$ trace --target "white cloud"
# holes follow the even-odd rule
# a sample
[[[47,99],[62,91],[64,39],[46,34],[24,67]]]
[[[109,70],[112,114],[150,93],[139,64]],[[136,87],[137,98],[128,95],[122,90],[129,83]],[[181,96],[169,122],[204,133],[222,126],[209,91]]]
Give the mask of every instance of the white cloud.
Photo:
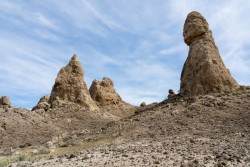
[[[165,56],[171,55],[175,54],[179,52],[183,53],[184,48],[181,46],[173,46],[173,47],[165,49],[160,50],[159,53],[160,55]]]

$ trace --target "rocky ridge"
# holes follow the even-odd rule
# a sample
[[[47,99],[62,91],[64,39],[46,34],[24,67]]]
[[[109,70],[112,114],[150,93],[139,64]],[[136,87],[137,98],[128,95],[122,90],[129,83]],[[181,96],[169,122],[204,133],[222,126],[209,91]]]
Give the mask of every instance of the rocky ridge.
[[[102,126],[102,132],[94,137],[99,138],[112,135],[113,140],[105,145],[98,147],[94,147],[77,153],[73,153],[57,157],[50,160],[43,160],[39,162],[24,162],[25,165],[45,167],[60,166],[64,167],[69,166],[138,166],[160,166],[193,167],[205,166],[212,167],[227,166],[232,167],[236,166],[243,167],[250,165],[250,134],[250,105],[250,87],[242,87],[233,93],[213,94],[197,96],[196,98],[191,100],[185,97],[178,98],[174,101],[159,103],[127,119],[118,121],[114,121]]]
[[[18,108],[10,108],[11,104],[7,96],[3,96],[0,100],[0,107],[7,113],[5,113],[0,110],[0,126],[3,128],[0,128],[0,148],[11,147],[15,148],[45,144],[48,142],[53,144],[54,146],[73,145],[81,143],[87,139],[86,132],[94,134],[100,132],[102,126],[112,121],[116,121],[133,115],[135,107],[121,100],[121,98],[115,91],[113,83],[109,78],[104,78],[100,85],[92,86],[92,90],[96,96],[101,97],[101,103],[92,99],[83,78],[83,70],[80,63],[74,54],[67,66],[62,68],[59,72],[54,85],[50,96],[42,96],[37,105],[33,107],[32,112],[26,109]],[[40,134],[36,135],[40,128],[41,129]],[[18,130],[13,130],[14,126]],[[15,141],[17,137],[19,141]],[[99,107],[101,107],[101,112]]]

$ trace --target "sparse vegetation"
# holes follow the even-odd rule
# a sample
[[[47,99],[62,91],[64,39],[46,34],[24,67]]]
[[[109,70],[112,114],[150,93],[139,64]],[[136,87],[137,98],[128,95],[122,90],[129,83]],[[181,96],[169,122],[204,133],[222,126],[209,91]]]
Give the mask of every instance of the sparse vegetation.
[[[34,147],[30,148],[24,148],[19,150],[19,154],[7,154],[9,155],[4,154],[4,150],[0,149],[0,167],[4,167],[9,164],[16,163],[23,161],[35,162],[40,160],[43,159],[51,159],[51,157],[55,157],[60,156],[67,154],[69,154],[78,153],[84,150],[97,147],[101,145],[106,144],[111,142],[111,138],[107,136],[107,137],[101,136],[103,137],[99,139],[94,141],[86,142],[82,145],[65,147],[56,147],[52,153],[49,149],[43,148],[38,148]],[[34,153],[34,150],[38,150],[38,151]]]

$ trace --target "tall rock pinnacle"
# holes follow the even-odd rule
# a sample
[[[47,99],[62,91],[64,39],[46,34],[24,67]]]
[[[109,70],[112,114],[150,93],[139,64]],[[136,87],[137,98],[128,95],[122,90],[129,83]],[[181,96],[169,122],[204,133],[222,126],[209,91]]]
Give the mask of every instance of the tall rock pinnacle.
[[[84,73],[82,67],[80,63],[77,59],[76,55],[74,55],[67,66],[62,68],[59,72],[54,85],[52,89],[49,101],[51,104],[52,108],[54,108],[66,103],[71,102],[76,103],[87,108],[91,110],[98,110],[98,108],[94,101],[92,99],[90,95],[85,82],[84,81]]]
[[[183,34],[185,43],[189,46],[189,53],[183,68],[182,70],[181,79],[180,94],[183,96],[190,96],[201,95],[203,94],[229,91],[237,87],[238,85],[231,75],[229,71],[225,66],[221,58],[217,47],[214,41],[211,30],[209,30],[209,26],[206,20],[200,13],[196,12],[190,12],[187,17],[184,25]]]
[[[6,110],[11,107],[11,103],[8,97],[6,96],[2,96],[0,99],[0,108],[2,108]]]

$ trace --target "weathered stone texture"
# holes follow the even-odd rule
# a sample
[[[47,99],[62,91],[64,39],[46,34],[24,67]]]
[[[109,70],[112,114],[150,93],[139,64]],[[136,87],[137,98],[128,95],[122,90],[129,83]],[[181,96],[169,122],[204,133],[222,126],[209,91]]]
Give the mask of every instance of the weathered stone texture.
[[[6,96],[2,96],[0,99],[0,108],[7,109],[11,107],[11,103],[8,97]]]
[[[100,106],[115,105],[116,105],[123,101],[122,100],[118,93],[117,94],[114,88],[114,85],[112,80],[106,77],[104,77],[102,81],[95,80],[93,81],[91,86],[89,90],[90,93],[93,100],[97,102]]]
[[[46,111],[50,108],[49,100],[49,96],[44,96],[41,98],[40,99],[37,105],[35,107],[34,106],[32,110],[42,109]]]
[[[80,63],[77,59],[76,55],[74,55],[67,66],[62,68],[59,72],[52,90],[49,101],[51,103],[52,107],[52,108],[56,107],[72,102],[72,103],[76,103],[91,110],[97,110],[99,109],[95,103],[91,98],[85,82],[84,81],[84,73],[82,67]]]
[[[212,36],[212,33],[209,29],[208,23],[204,17],[200,13],[196,12],[191,12],[187,17],[184,26],[183,34],[185,43],[189,46],[189,53],[183,68],[181,76],[181,81],[180,94],[184,96],[193,96],[201,94],[214,93],[224,92],[232,90],[238,86],[237,82],[234,80],[229,71],[225,66],[221,58],[217,47]]]

